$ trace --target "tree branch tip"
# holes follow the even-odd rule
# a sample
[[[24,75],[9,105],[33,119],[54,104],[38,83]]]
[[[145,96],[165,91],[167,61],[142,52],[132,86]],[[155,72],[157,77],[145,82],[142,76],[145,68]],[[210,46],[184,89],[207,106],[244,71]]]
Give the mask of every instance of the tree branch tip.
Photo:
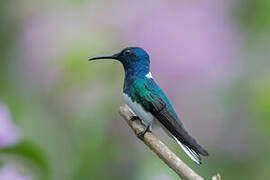
[[[217,175],[212,177],[212,180],[221,180],[221,177],[219,173]]]

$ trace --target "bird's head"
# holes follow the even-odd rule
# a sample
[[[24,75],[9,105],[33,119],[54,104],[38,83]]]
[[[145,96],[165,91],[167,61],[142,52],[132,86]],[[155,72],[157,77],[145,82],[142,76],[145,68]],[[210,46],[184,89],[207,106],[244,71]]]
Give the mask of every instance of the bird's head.
[[[149,72],[150,66],[149,68],[150,64],[149,56],[146,51],[139,47],[129,47],[122,50],[122,51],[116,54],[109,56],[102,56],[90,58],[89,60],[93,60],[108,59],[112,59],[120,61],[123,64],[126,74],[145,75]]]

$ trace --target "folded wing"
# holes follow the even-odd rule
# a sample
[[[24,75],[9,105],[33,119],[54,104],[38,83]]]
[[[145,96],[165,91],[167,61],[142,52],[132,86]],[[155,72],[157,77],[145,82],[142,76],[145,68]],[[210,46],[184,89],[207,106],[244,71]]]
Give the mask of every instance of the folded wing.
[[[206,156],[208,156],[208,152],[197,143],[194,138],[192,138],[182,126],[178,123],[177,119],[172,116],[169,112],[166,107],[166,103],[160,98],[157,98],[156,100],[149,102],[149,109],[150,111],[160,122],[169,132],[183,144],[185,145],[197,153]]]

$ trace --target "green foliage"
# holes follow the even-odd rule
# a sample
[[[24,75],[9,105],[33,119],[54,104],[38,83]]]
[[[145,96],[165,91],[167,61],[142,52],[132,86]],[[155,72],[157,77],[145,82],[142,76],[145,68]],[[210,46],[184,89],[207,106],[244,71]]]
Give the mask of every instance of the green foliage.
[[[237,9],[235,9],[237,17],[239,20],[240,24],[242,24],[244,28],[245,28],[251,33],[257,33],[255,34],[262,32],[267,29],[269,29],[270,23],[270,15],[269,11],[270,7],[270,1],[268,0],[244,0],[246,1],[241,1],[238,5]]]
[[[50,172],[49,167],[47,160],[47,159],[44,153],[39,147],[28,141],[23,141],[13,146],[10,146],[3,148],[0,149],[0,156],[7,155],[11,155],[15,157],[16,158],[23,158],[24,163],[25,162],[28,162],[32,165],[29,167],[34,167],[33,169],[37,170],[41,173],[36,175],[39,176],[41,176],[42,179],[48,179],[49,177]]]
[[[258,124],[260,125],[259,129],[262,131],[263,131],[268,134],[270,130],[270,120],[269,122],[270,116],[270,75],[269,77],[257,82],[254,89],[253,93],[254,99],[253,108],[258,116],[260,120]]]

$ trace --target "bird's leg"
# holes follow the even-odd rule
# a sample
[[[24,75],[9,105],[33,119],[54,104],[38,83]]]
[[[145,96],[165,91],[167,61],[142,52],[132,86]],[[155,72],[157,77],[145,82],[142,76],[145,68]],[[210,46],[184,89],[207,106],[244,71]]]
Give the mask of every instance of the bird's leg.
[[[144,130],[137,134],[137,136],[141,139],[143,139],[146,132],[149,131],[151,124],[148,124]]]
[[[149,123],[144,130],[137,134],[137,136],[141,139],[143,139],[144,136],[147,131],[149,131],[150,128],[152,123]],[[130,121],[141,120],[138,116],[135,115],[131,117],[130,120]]]
[[[130,120],[130,121],[139,120],[141,119],[137,116],[135,115],[131,117]]]

